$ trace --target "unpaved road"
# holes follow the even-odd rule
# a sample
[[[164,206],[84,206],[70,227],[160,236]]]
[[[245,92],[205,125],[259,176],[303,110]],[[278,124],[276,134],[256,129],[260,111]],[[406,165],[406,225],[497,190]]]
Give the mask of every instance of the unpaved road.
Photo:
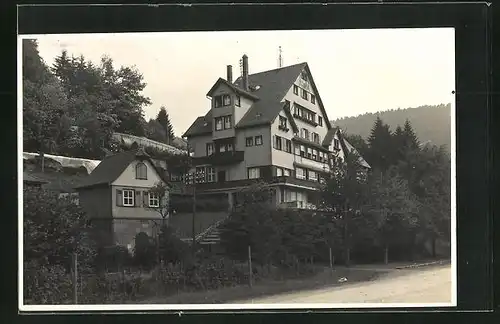
[[[374,281],[349,285],[348,281],[344,287],[335,287],[317,290],[296,292],[256,299],[238,303],[270,304],[309,303],[441,303],[451,303],[451,268],[449,264],[442,266],[434,266],[414,269],[400,270],[394,270],[380,278]]]

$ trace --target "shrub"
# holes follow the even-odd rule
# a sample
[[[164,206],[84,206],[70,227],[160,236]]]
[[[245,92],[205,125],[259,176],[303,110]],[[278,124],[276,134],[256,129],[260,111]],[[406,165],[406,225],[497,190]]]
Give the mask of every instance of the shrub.
[[[134,258],[135,264],[141,268],[149,270],[154,266],[157,262],[156,246],[151,237],[149,237],[145,232],[141,232],[136,235],[135,239]]]
[[[44,265],[34,261],[25,261],[23,269],[24,270],[23,277],[23,291],[25,303],[41,305],[46,304],[64,304],[72,302],[72,293],[73,295],[71,276],[67,273],[65,268],[59,265]]]
[[[126,247],[117,245],[100,248],[96,260],[96,264],[99,270],[110,271],[118,271],[132,264],[132,257]]]

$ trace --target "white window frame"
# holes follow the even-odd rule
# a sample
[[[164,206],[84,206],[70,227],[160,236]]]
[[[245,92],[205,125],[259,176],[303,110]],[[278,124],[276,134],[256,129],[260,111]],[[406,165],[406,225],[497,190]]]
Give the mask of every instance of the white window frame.
[[[231,96],[229,95],[224,95],[223,94],[222,99],[223,106],[227,106],[231,105]]]
[[[148,206],[151,207],[156,208],[160,207],[160,201],[159,194],[156,192],[149,192],[148,197]]]
[[[134,207],[135,205],[135,191],[131,189],[123,189],[122,192],[122,205],[126,207]]]
[[[229,116],[223,116],[223,121],[224,129],[231,129],[232,127],[232,122],[230,114]]]
[[[308,172],[308,176],[309,180],[312,180],[317,181],[318,179],[318,173],[315,171],[309,170]]]
[[[250,136],[251,137],[246,137],[245,142],[246,147],[249,147],[254,146],[254,137]]]
[[[215,182],[215,174],[216,176],[215,168],[213,167],[207,167],[206,170],[206,174],[207,182]]]
[[[223,100],[222,96],[215,96],[214,99],[214,108],[218,108],[223,106]],[[220,100],[220,104],[218,104],[218,100]]]
[[[279,177],[283,176],[283,175],[284,170],[283,169],[278,167],[277,169],[276,167],[276,175]]]
[[[285,139],[285,151],[288,153],[292,153],[292,145],[291,140],[287,139]]]
[[[299,95],[299,88],[298,86],[294,84],[293,87],[293,92],[295,95]]]
[[[255,146],[263,145],[263,140],[262,135],[257,135],[259,136],[255,136]]]
[[[136,177],[136,179],[141,180],[147,180],[147,167],[145,163],[143,162],[138,162],[135,167]],[[141,174],[141,171],[143,171],[143,174]]]
[[[318,116],[318,122],[319,126],[323,126],[323,118],[320,116]]]
[[[299,179],[306,179],[306,174],[305,169],[301,168],[299,168],[297,167],[295,171],[296,174],[296,178]]]
[[[206,149],[207,151],[207,156],[209,156],[214,153],[214,144],[212,143],[207,143]]]
[[[250,167],[252,168],[248,168],[248,178],[251,179],[256,179],[260,178],[260,168],[258,167]]]
[[[235,105],[239,107],[241,106],[241,97],[237,95],[236,96],[235,101]]]
[[[216,117],[215,120],[215,129],[216,131],[220,131],[224,129],[224,122],[222,117]]]
[[[311,102],[312,104],[316,104],[316,99],[315,95],[311,94]]]
[[[283,176],[290,176],[290,170],[288,169],[283,169]]]

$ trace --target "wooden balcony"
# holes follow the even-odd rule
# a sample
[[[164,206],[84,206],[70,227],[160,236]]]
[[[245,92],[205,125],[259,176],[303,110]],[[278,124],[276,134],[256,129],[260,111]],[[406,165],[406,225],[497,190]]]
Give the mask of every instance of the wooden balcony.
[[[212,154],[208,156],[200,157],[193,157],[193,164],[198,165],[209,164],[215,166],[219,166],[235,164],[242,162],[244,159],[244,151],[229,151],[227,152],[217,152]]]

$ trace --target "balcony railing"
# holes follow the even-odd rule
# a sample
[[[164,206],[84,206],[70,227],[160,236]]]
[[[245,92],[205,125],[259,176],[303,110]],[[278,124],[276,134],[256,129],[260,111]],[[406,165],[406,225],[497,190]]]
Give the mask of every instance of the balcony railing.
[[[200,157],[194,157],[192,162],[196,165],[206,164],[215,165],[226,165],[235,164],[244,161],[244,151],[229,151],[227,152],[217,152],[212,154],[208,156]]]
[[[317,209],[315,205],[307,202],[299,201],[291,201],[289,202],[283,202],[278,204],[278,208],[287,209],[304,209],[315,210]]]

